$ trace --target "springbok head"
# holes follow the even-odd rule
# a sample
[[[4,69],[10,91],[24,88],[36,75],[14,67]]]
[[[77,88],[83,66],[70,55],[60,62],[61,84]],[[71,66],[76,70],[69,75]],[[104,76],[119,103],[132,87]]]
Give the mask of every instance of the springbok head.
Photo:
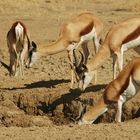
[[[37,51],[37,44],[36,46],[35,42],[32,41],[31,44],[29,41],[29,51],[25,64],[27,68],[30,68],[35,62],[37,58],[37,53],[36,55]]]
[[[88,86],[92,79],[94,74],[95,73],[91,72],[90,71],[86,65],[85,63],[83,54],[80,52],[81,58],[80,62],[78,64],[78,59],[76,54],[75,51],[76,50],[73,50],[74,62],[75,70],[77,77],[78,75],[77,83],[78,81],[78,86],[83,92],[87,86]]]

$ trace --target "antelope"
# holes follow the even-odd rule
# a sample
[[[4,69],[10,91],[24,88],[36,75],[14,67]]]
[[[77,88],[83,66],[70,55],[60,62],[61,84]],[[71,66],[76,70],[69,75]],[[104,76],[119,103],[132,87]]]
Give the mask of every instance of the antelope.
[[[123,103],[132,98],[136,94],[140,91],[140,58],[135,58],[128,63],[119,74],[116,79],[109,83],[100,99],[99,100],[94,107],[92,107],[84,114],[82,118],[79,122],[79,124],[91,124],[101,115],[107,111],[112,104],[117,104],[116,107],[116,112],[115,121],[117,122],[121,122],[122,108]]]
[[[32,45],[29,39],[26,26],[20,21],[16,21],[12,26],[8,32],[7,35],[7,45],[9,50],[10,56],[10,76],[17,76],[18,74],[17,68],[19,67],[20,76],[21,75],[23,75],[24,63],[25,63],[27,67],[30,67],[32,65],[33,61],[33,56],[36,50],[36,45],[32,40]]]
[[[72,65],[71,72],[71,86],[69,87],[73,88],[74,80],[73,60],[73,50],[78,48],[81,44],[86,60],[85,58],[85,64],[89,55],[89,51],[87,47],[87,42],[91,40],[93,40],[93,41],[95,45],[95,52],[97,52],[99,48],[100,45],[101,35],[103,28],[103,24],[101,20],[98,17],[91,13],[87,12],[86,13],[82,13],[63,25],[60,31],[59,38],[53,43],[49,45],[42,45],[37,49],[38,56],[46,55],[46,54],[50,55],[58,53],[65,50],[68,52],[68,57],[70,61],[71,67]]]
[[[84,90],[88,86],[92,79],[95,73],[95,70],[99,68],[108,58],[112,57],[113,59],[113,79],[117,78],[116,77],[116,73],[117,63],[118,65],[119,71],[121,71],[123,67],[123,53],[129,49],[134,48],[139,45],[140,45],[140,18],[130,18],[126,20],[113,26],[112,27],[109,31],[105,38],[105,39],[97,54],[91,59],[88,61],[86,65],[82,62],[83,60],[82,58],[79,65],[75,65],[76,69],[76,72],[79,77],[79,81],[78,81],[80,90]]]

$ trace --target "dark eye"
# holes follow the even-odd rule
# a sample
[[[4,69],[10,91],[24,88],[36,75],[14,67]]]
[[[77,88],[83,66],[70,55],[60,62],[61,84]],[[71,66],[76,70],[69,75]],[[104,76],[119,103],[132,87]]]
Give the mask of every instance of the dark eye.
[[[83,81],[85,79],[85,75],[83,75],[82,78]]]

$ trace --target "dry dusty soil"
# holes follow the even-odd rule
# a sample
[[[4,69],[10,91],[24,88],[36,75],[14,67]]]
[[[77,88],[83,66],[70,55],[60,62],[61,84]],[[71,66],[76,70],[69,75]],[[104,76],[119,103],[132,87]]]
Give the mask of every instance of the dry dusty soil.
[[[79,13],[87,11],[93,12],[101,18],[104,24],[103,39],[111,26],[129,17],[140,17],[140,0],[61,0],[0,0],[0,62],[1,60],[0,69],[0,140],[56,140],[70,140],[81,139],[85,140],[89,139],[93,140],[94,139],[100,140],[107,139],[118,139],[116,140],[125,139],[136,140],[140,139],[140,94],[138,94],[132,99],[125,103],[123,107],[122,123],[115,123],[114,120],[115,111],[113,107],[96,121],[93,125],[86,125],[80,126],[76,124],[76,119],[79,114],[79,108],[86,109],[90,106],[95,104],[98,99],[102,94],[106,86],[112,79],[112,60],[110,59],[106,60],[103,65],[98,71],[98,79],[97,86],[91,83],[85,92],[81,93],[76,87],[78,86],[75,83],[75,89],[70,90],[70,69],[67,52],[63,52],[50,56],[45,56],[40,58],[33,67],[29,69],[25,69],[25,75],[22,77],[19,76],[15,77],[10,77],[8,72],[9,60],[9,55],[6,40],[6,35],[13,22],[20,20],[26,25],[30,33],[30,38],[38,44],[48,44],[55,41],[59,37],[59,32],[64,23]],[[133,50],[129,50],[125,55],[125,64],[136,56],[140,56]],[[92,52],[93,45],[91,41],[88,45]]]

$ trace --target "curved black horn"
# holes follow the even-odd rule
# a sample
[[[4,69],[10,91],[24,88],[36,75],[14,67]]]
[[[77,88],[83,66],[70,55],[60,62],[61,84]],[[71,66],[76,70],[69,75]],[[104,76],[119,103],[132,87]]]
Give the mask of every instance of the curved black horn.
[[[84,56],[82,52],[80,50],[79,52],[81,56],[81,59],[78,65],[78,58],[75,52],[77,50],[73,50],[73,54],[75,61],[74,59],[75,63],[74,64],[77,69],[80,70],[82,67],[84,63]]]
[[[84,56],[81,51],[79,51],[81,56],[81,60],[78,66],[80,69],[84,63]]]
[[[78,67],[78,59],[75,51],[76,51],[74,48],[73,53],[74,59],[74,63],[75,67]]]

